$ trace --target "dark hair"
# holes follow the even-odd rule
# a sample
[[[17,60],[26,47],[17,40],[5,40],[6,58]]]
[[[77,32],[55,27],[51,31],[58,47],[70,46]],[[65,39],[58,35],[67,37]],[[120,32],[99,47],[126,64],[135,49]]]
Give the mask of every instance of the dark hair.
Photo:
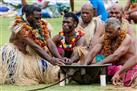
[[[79,20],[77,16],[75,16],[77,15],[71,12],[67,12],[69,13],[65,13],[64,17],[72,17],[77,23],[78,25],[79,21]]]
[[[33,5],[25,5],[22,9],[22,14],[25,14],[26,16],[27,17],[31,15],[31,13],[32,15],[34,11],[38,11],[41,12],[41,8],[38,7]]]

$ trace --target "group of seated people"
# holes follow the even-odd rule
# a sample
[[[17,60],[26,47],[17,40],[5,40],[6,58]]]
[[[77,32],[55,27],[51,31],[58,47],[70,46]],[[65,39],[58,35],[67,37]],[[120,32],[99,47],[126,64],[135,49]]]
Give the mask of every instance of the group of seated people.
[[[108,68],[108,75],[112,76],[112,81],[114,85],[119,85],[120,81],[126,86],[137,86],[137,45],[136,40],[135,31],[126,19],[123,17],[124,13],[122,7],[118,4],[114,4],[109,10],[109,17],[105,23],[99,18],[101,17],[94,16],[94,7],[89,3],[87,3],[82,6],[81,11],[81,15],[80,20],[74,13],[70,12],[66,13],[63,18],[61,31],[55,36],[52,39],[50,35],[50,30],[48,26],[48,22],[42,19],[41,18],[41,10],[39,7],[32,5],[25,5],[22,10],[23,16],[17,16],[11,28],[12,33],[10,38],[9,43],[2,46],[0,51],[0,84],[6,84],[25,85],[47,83],[51,83],[59,80],[59,75],[60,65],[71,65],[75,64],[80,65],[101,65],[110,63],[113,65]]]

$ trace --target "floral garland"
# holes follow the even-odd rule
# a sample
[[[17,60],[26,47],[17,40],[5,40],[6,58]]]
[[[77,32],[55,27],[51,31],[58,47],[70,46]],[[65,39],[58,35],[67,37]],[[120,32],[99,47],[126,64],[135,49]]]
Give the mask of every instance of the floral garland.
[[[110,34],[106,33],[105,32],[104,38],[103,47],[101,51],[101,54],[105,55],[103,56],[108,56],[112,54],[113,54],[114,51],[120,46],[121,42],[125,39],[126,35],[126,31],[122,30],[119,32],[119,34],[118,38],[114,41],[109,38],[108,35]]]
[[[74,31],[76,32],[72,35],[73,36],[68,39],[70,40],[66,40],[65,36],[63,31],[62,30],[59,34],[61,38],[60,42],[61,40],[61,43],[59,47],[61,47],[68,51],[72,51],[74,46],[75,46],[77,41],[84,35],[84,32],[77,30]]]
[[[17,27],[18,25],[20,28],[20,30],[15,30],[17,29],[13,30],[19,32],[17,31],[21,31],[21,32],[25,37],[29,37],[34,40],[34,42],[38,44],[38,45],[42,47],[46,46],[46,41],[49,37],[49,31],[48,33],[47,23],[42,20],[40,20],[40,27],[38,29],[34,29],[23,20],[22,17],[18,16],[17,15],[15,23],[13,24],[13,28]]]

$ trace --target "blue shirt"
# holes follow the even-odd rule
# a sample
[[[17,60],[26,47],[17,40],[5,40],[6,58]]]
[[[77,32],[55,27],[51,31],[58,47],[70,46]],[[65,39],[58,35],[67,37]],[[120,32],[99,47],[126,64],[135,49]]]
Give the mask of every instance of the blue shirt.
[[[89,0],[90,2],[93,6],[93,9],[94,7],[97,11],[97,15],[100,16],[102,17],[100,18],[104,21],[106,21],[106,20],[108,17],[108,13],[105,8],[103,0]]]

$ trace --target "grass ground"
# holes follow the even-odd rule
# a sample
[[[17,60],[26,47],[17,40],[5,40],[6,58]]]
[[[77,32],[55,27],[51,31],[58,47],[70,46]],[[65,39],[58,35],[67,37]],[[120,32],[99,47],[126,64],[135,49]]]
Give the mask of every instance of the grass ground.
[[[76,84],[72,85],[68,85],[64,87],[61,87],[57,85],[53,87],[52,87],[41,91],[134,91],[129,88],[116,88],[114,87],[115,86],[109,85],[106,87],[100,87],[99,84],[87,85],[79,85]],[[13,20],[14,20],[14,17],[0,17],[0,46],[3,45],[3,44],[8,42],[10,34],[11,34],[10,25],[11,25]],[[26,86],[22,86],[6,85],[0,85],[0,91],[24,91],[40,87],[46,86],[47,85],[42,85]],[[60,31],[61,28],[61,24],[62,18],[55,18],[53,19],[46,19],[53,27],[54,28],[52,32],[52,36],[56,34]],[[87,1],[89,0],[74,0],[75,2],[75,10],[80,10],[80,5],[81,7],[83,3],[84,4]],[[120,2],[123,6],[123,3],[125,3],[125,0],[120,0]],[[137,25],[133,27],[136,27],[136,31],[137,29]]]
[[[58,85],[54,86],[53,87],[42,90],[39,91],[137,91],[136,89],[129,88],[123,87],[119,88],[121,87],[117,87],[110,85],[109,85],[105,87],[102,87],[98,85],[100,84],[88,85],[74,85],[70,84],[72,85],[62,86],[62,87]],[[38,85],[34,86],[36,85],[30,86],[20,86],[6,85],[1,85],[0,87],[0,91],[26,91],[34,89],[39,88],[46,86],[47,85]]]

